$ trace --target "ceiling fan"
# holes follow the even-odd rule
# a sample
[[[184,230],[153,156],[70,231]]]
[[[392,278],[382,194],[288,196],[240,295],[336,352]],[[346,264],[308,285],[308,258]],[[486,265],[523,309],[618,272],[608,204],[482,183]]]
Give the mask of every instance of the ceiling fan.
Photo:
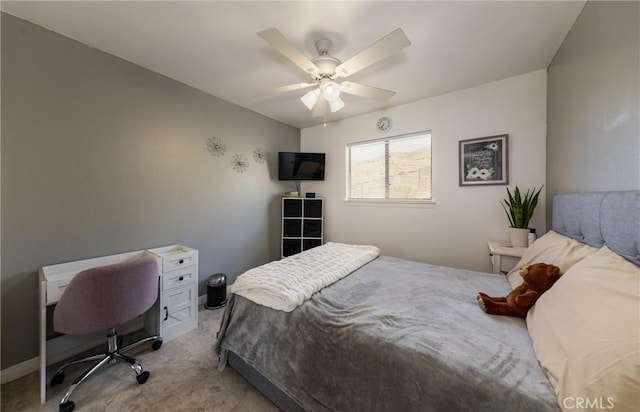
[[[264,91],[261,95],[272,94],[304,89],[318,86],[301,97],[302,101],[311,112],[313,117],[322,116],[326,113],[327,103],[332,113],[336,112],[344,107],[344,103],[340,96],[341,92],[378,100],[386,100],[392,97],[396,92],[349,81],[336,82],[337,78],[345,78],[387,57],[411,44],[402,29],[398,28],[349,59],[343,62],[330,55],[333,45],[329,39],[321,39],[316,42],[316,48],[320,57],[309,59],[275,28],[271,28],[257,33],[262,38],[309,75],[313,81],[282,86]]]

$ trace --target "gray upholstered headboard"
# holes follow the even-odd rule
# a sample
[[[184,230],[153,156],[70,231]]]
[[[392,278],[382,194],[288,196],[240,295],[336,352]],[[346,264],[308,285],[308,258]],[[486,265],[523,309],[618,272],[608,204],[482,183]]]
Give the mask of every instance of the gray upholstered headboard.
[[[554,197],[552,217],[552,227],[554,231],[595,247],[599,248],[605,245],[610,249],[630,261],[640,266],[640,191],[614,191],[610,192],[594,192],[559,194]]]

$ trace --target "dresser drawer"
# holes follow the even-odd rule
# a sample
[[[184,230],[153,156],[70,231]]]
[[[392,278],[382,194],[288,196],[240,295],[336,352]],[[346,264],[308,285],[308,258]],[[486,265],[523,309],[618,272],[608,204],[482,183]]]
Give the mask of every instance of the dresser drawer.
[[[188,252],[180,253],[167,257],[163,257],[163,273],[165,273],[183,268],[192,266],[196,264],[197,258],[195,252]]]
[[[183,286],[197,282],[198,276],[198,266],[194,265],[189,267],[163,274],[162,277],[162,291],[166,291],[174,288],[179,286]]]
[[[196,265],[198,261],[198,250],[179,245],[174,245],[165,247],[151,249],[148,251],[161,258],[161,264],[160,268],[162,273],[165,273],[191,266]]]

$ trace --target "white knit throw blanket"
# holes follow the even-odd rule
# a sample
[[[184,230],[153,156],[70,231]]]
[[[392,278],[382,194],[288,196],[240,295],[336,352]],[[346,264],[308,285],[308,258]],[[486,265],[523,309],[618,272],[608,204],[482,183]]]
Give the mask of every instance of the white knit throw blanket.
[[[352,245],[329,242],[323,245],[280,260],[269,263],[249,270],[238,277],[231,287],[231,291],[261,305],[287,312],[292,311],[319,290],[341,279],[365,264],[378,257],[380,251],[377,247],[365,245]]]

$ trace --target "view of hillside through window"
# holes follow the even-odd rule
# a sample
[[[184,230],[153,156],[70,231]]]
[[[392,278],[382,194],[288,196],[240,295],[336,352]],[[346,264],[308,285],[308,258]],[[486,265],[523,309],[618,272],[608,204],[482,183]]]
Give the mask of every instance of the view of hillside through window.
[[[431,200],[431,132],[422,133],[400,136],[382,140],[352,144],[348,146],[349,166],[349,199],[391,199],[414,200]]]

